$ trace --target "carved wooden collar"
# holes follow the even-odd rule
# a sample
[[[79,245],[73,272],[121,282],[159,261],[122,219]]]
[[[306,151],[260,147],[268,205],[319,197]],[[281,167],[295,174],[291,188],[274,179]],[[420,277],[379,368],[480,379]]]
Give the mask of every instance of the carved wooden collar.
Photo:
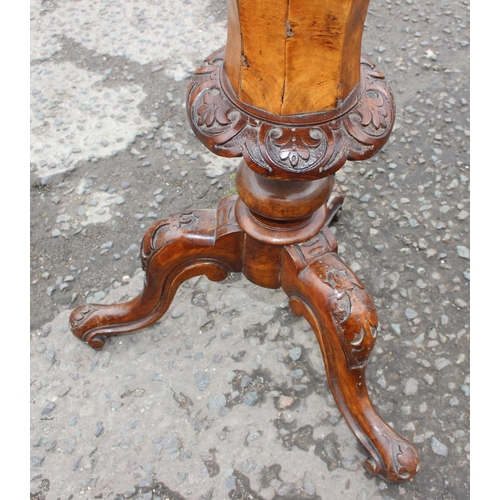
[[[227,79],[223,65],[225,47],[209,56],[196,72],[188,89],[188,115],[193,129],[197,136],[207,148],[219,156],[230,157],[243,156],[248,165],[257,173],[277,179],[311,180],[325,177],[332,174],[342,167],[346,160],[363,160],[372,156],[383,147],[391,132],[395,117],[395,108],[393,95],[382,74],[375,70],[373,64],[362,55],[360,81],[347,98],[331,111],[284,116],[275,115],[241,102],[235,95]]]

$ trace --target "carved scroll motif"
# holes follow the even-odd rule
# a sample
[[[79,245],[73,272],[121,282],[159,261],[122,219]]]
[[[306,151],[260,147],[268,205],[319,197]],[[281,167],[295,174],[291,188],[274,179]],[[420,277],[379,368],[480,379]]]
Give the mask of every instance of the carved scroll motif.
[[[328,298],[330,313],[335,324],[339,327],[341,344],[347,359],[350,369],[359,369],[364,367],[374,346],[377,335],[377,329],[378,321],[376,311],[371,296],[366,292],[363,284],[359,279],[342,261],[338,256],[332,254],[326,263],[323,259],[310,264],[311,271],[315,272],[320,280],[329,285],[333,289]]]
[[[154,252],[166,245],[170,239],[174,241],[176,234],[179,230],[183,230],[189,233],[196,233],[200,228],[200,223],[204,221],[200,220],[201,211],[194,211],[192,212],[183,212],[172,215],[168,218],[160,221],[149,229],[143,240],[141,250],[141,260],[143,269],[145,268],[146,262]]]
[[[87,304],[82,307],[80,307],[76,313],[71,316],[70,320],[70,324],[71,328],[75,328],[79,326],[88,316],[99,308],[99,304]]]
[[[399,477],[399,480],[407,480],[415,473],[415,464],[418,463],[418,456],[414,447],[407,442],[405,442],[390,436],[386,433],[382,434],[389,442],[391,446],[392,455],[392,464],[394,470]]]
[[[277,178],[320,178],[335,172],[348,160],[363,160],[375,154],[385,143],[388,138],[394,122],[395,112],[392,94],[383,76],[374,69],[374,65],[365,58],[361,59],[361,77],[359,83],[345,101],[339,104],[335,110],[316,113],[285,116],[273,115],[243,103],[235,96],[224,72],[222,64],[225,52],[224,48],[211,55],[195,73],[188,91],[188,114],[193,130],[202,142],[214,153],[226,157],[243,156],[249,165],[258,173],[272,175]]]

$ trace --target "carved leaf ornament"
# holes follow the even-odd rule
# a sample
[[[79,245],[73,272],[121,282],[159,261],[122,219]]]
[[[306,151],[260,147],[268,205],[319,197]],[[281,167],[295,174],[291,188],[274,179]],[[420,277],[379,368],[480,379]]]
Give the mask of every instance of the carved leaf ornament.
[[[188,114],[193,130],[201,141],[215,154],[226,157],[243,156],[248,165],[257,173],[283,179],[317,179],[334,173],[348,160],[361,160],[371,157],[384,145],[392,129],[395,116],[394,102],[391,91],[382,74],[374,70],[374,65],[365,58],[361,59],[361,80],[348,97],[333,110],[315,113],[285,116],[274,115],[241,102],[235,95],[227,80],[223,66],[225,49],[223,48],[210,56],[196,72],[188,89]]]
[[[332,318],[340,330],[340,338],[346,358],[351,369],[363,368],[366,364],[370,353],[374,346],[377,333],[377,327],[378,321],[375,308],[370,295],[366,292],[363,284],[359,279],[339,258],[335,258],[334,262],[327,265],[321,265],[316,271],[320,279],[331,287],[332,291],[329,296],[329,307]]]

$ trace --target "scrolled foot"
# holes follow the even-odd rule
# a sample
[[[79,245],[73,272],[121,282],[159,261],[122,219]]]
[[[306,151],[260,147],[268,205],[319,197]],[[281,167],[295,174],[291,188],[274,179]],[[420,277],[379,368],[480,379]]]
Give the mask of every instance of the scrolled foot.
[[[281,286],[289,297],[292,311],[306,319],[312,327],[320,345],[331,390],[342,414],[358,439],[370,456],[365,462],[369,472],[392,482],[402,482],[411,480],[419,469],[419,456],[415,446],[391,428],[376,411],[368,395],[365,378],[365,367],[376,340],[378,320],[373,300],[361,281],[334,251],[336,242],[329,230],[324,228],[320,233],[306,242],[285,247],[281,280]]]
[[[241,271],[241,257],[242,233],[234,219],[234,204],[236,197],[230,197],[221,201],[217,210],[202,210],[177,214],[155,224],[147,231],[142,243],[141,256],[145,276],[143,292],[130,301],[119,304],[84,304],[73,310],[70,316],[70,326],[73,334],[95,349],[102,349],[107,336],[122,334],[141,329],[155,322],[163,316],[173,299],[177,288],[187,279],[203,274],[213,281],[220,281],[226,278],[228,273]]]
[[[93,332],[91,324],[99,323],[99,320],[95,313],[98,311],[100,306],[96,304],[84,304],[73,310],[70,316],[70,327],[75,336],[76,336],[96,350],[100,350],[104,345],[106,337],[102,335],[99,335],[97,331]],[[105,305],[104,309],[110,307]]]
[[[373,475],[380,476],[393,482],[411,481],[419,469],[419,457],[418,452],[414,446],[393,431],[394,437],[387,434],[382,434],[382,441],[380,445],[382,448],[384,439],[388,442],[385,448],[385,455],[391,459],[390,467],[386,467],[382,458],[378,460],[373,457],[367,458],[365,462],[366,469]]]

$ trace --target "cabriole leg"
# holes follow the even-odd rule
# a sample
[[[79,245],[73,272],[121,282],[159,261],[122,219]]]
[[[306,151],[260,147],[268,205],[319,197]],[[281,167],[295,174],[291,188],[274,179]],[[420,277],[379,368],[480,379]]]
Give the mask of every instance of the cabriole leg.
[[[234,218],[234,206],[236,195],[222,200],[217,210],[198,210],[176,214],[151,226],[144,236],[141,248],[141,259],[145,275],[143,291],[131,301],[119,304],[85,304],[75,308],[70,317],[70,325],[74,334],[95,349],[101,349],[107,336],[122,334],[141,329],[159,320],[168,309],[180,284],[189,278],[203,274],[213,281],[221,281],[231,272],[241,272],[241,251],[243,235]]]
[[[368,472],[394,482],[408,481],[417,473],[419,462],[418,452],[414,446],[390,427],[376,411],[368,395],[365,379],[365,368],[376,339],[378,320],[372,297],[367,293],[363,284],[335,252],[336,242],[328,229],[324,228],[318,235],[303,243],[287,246],[284,252],[281,286],[289,297],[293,312],[305,318],[311,324],[320,345],[329,383],[338,406],[355,435],[370,455],[366,462]]]

